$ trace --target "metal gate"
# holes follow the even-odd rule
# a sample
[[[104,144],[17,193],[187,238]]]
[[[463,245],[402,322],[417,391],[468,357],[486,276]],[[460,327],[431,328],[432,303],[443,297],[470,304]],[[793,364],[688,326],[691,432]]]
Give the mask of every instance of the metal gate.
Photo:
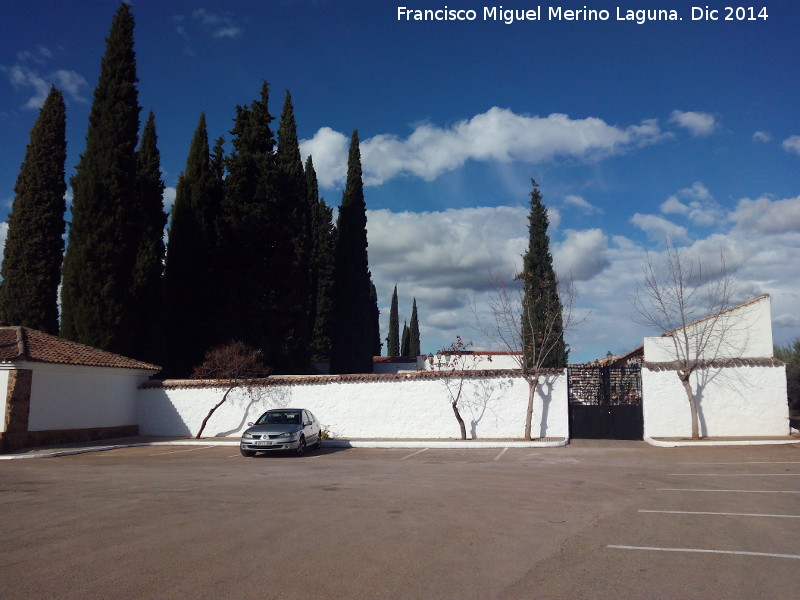
[[[643,421],[641,387],[641,367],[637,360],[622,366],[568,365],[568,380],[570,436],[574,438],[607,439],[643,439]]]

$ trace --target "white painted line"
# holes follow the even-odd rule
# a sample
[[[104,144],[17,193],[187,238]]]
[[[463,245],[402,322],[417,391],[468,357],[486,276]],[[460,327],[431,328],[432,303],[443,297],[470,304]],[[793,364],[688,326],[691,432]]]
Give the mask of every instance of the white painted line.
[[[497,461],[507,452],[509,448],[505,448],[492,460]]]
[[[753,556],[763,557],[796,559],[800,560],[800,555],[788,554],[770,553],[743,551],[714,550],[708,549],[680,548],[650,547],[626,546],[622,545],[608,545],[607,548],[617,549],[651,551],[678,552],[723,554]]]
[[[148,456],[157,456],[178,453],[191,452],[199,450],[203,450],[212,448],[215,446],[203,446],[203,447],[187,449],[185,450],[176,450],[167,452],[151,454]]]
[[[715,477],[750,477],[748,476],[759,477],[784,476],[800,476],[800,473],[728,473],[724,474],[712,473],[671,473],[670,476],[692,476]]]
[[[670,510],[651,510],[641,509],[637,512],[644,513],[677,514],[686,515],[701,515],[724,516],[764,517],[787,518],[800,518],[800,515],[772,514],[737,513],[715,512],[674,511]]]
[[[424,448],[420,450],[411,454],[405,456],[400,459],[400,460],[404,460],[426,451],[428,450],[428,448]]]
[[[675,488],[661,488],[656,491],[668,491],[691,492],[715,492],[738,493],[769,493],[780,494],[784,493],[789,494],[800,494],[800,491],[774,490],[751,490],[729,489],[697,489]]]

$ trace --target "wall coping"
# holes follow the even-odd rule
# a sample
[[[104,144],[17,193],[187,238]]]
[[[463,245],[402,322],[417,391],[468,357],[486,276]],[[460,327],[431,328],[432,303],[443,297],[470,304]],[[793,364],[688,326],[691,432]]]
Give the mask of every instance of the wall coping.
[[[738,367],[776,367],[785,366],[785,363],[773,357],[767,358],[731,358],[696,361],[697,368],[715,368]],[[644,361],[643,367],[651,371],[669,371],[682,369],[685,363],[681,361],[655,362]]]
[[[462,376],[466,379],[475,379],[517,377],[522,377],[520,369],[492,369],[488,370],[440,371],[420,371],[404,373],[321,375],[301,375],[295,376],[279,375],[253,380],[252,385],[256,387],[314,385],[353,383],[372,383],[429,380],[443,379],[455,375]],[[226,387],[235,381],[222,379],[210,380],[174,379],[172,380],[150,380],[140,385],[138,389],[164,389]],[[546,376],[563,375],[565,371],[561,369],[546,369],[542,374]]]

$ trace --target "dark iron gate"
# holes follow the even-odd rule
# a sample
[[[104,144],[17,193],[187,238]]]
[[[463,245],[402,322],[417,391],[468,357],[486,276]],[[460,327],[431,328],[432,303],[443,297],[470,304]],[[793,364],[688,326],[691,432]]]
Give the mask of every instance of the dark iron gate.
[[[572,365],[568,366],[568,383],[570,434],[571,438],[608,439],[643,439],[643,421],[641,387],[641,368],[639,362],[634,360],[622,366]]]

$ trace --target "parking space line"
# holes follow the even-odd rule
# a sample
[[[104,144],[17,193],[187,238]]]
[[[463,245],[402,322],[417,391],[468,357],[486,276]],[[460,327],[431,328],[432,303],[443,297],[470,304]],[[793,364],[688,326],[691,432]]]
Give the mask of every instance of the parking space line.
[[[706,549],[686,548],[647,547],[616,545],[608,545],[607,548],[629,550],[651,551],[674,552],[702,553],[738,555],[764,557],[797,559],[800,560],[800,555],[743,551],[719,550]]]
[[[183,450],[177,450],[166,452],[151,454],[148,456],[155,456],[166,455],[176,453],[191,452],[199,450],[203,450],[213,448],[216,446],[203,446],[203,447],[187,449]]]
[[[507,452],[509,448],[505,447],[507,448],[503,448],[499,454],[492,460],[497,461]]]
[[[426,451],[428,450],[428,448],[424,448],[413,453],[400,458],[400,460],[404,460]]]
[[[742,513],[713,512],[693,511],[660,510],[653,510],[641,509],[637,512],[644,513],[656,513],[667,514],[692,515],[732,516],[755,517],[794,518],[800,518],[800,515],[772,514]]]
[[[782,490],[752,490],[730,489],[701,489],[679,488],[661,488],[656,491],[667,491],[690,492],[715,492],[738,493],[773,493],[778,494],[782,493],[791,494],[800,494],[800,491]]]

